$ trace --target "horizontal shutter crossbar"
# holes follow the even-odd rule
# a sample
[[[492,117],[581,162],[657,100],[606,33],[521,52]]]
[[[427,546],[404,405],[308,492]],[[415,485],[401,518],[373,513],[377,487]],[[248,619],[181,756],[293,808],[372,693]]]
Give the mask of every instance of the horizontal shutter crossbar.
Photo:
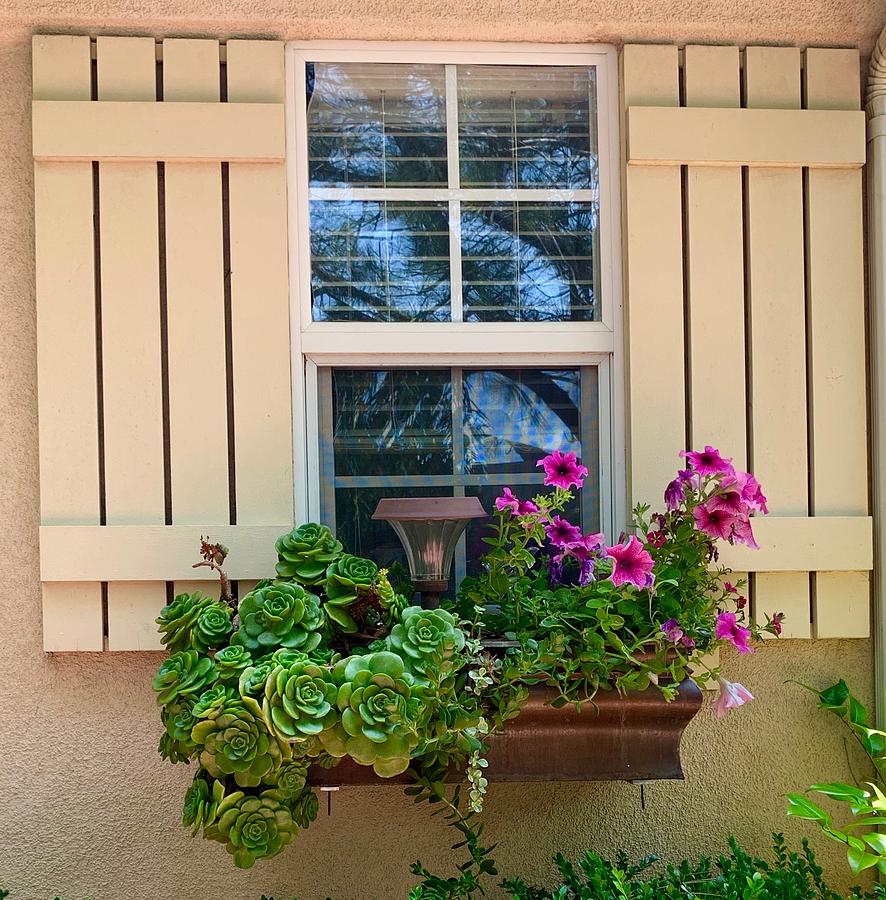
[[[637,165],[671,165],[842,168],[859,168],[865,163],[865,113],[859,110],[821,110],[630,106],[627,111],[628,164]]]
[[[276,539],[291,530],[292,524],[273,525],[171,525],[94,526],[86,525],[41,526],[41,580],[45,582],[148,581],[215,581],[218,576],[208,568],[191,568],[198,561],[201,536],[228,547],[231,551],[224,569],[231,579],[259,579],[273,576],[277,558],[274,547]]]
[[[282,162],[285,157],[284,105],[279,103],[158,102],[124,101],[71,101],[33,100],[33,157],[42,161],[182,161]]]
[[[873,539],[872,518],[863,516],[829,517],[769,517],[752,519],[753,530],[760,549],[756,550],[740,545],[720,545],[720,563],[736,571],[749,572],[870,571],[873,566]]]

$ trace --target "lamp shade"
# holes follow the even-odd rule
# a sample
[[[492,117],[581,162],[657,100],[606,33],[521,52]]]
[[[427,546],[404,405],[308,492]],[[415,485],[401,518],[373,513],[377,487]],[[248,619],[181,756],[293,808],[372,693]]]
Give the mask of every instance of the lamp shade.
[[[435,497],[430,498],[384,498],[380,500],[372,518],[387,521],[397,533],[406,553],[412,579],[418,590],[445,590],[456,544],[470,519],[484,518],[487,514],[477,497]]]

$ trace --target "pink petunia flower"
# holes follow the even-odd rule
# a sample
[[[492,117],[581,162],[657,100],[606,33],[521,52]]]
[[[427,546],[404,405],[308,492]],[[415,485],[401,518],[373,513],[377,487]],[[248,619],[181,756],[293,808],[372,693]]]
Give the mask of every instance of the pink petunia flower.
[[[720,688],[720,694],[711,707],[718,718],[723,718],[731,710],[742,706],[746,703],[754,700],[754,696],[742,684],[731,682],[719,675],[718,680]]]
[[[509,510],[512,514],[517,513],[520,503],[519,499],[514,495],[509,487],[505,487],[502,495],[495,499],[495,508],[500,511]]]
[[[675,618],[671,618],[665,622],[660,627],[661,631],[669,641],[676,644],[684,638],[684,632]]]
[[[652,586],[654,579],[652,572],[654,564],[651,556],[636,536],[631,535],[625,543],[612,546],[607,548],[607,556],[613,560],[613,569],[610,579],[617,586],[629,583],[639,588],[647,588]]]
[[[736,517],[732,527],[732,534],[729,542],[735,542],[742,543],[753,549],[759,549],[753,533],[750,520],[746,517]]]
[[[684,635],[681,642],[684,647],[689,650],[693,650],[696,645],[696,641],[689,637]]]
[[[563,518],[559,516],[553,516],[545,530],[548,537],[552,544],[558,547],[563,548],[571,544],[581,541],[582,537],[581,529],[577,526],[573,525]]]
[[[780,612],[773,614],[770,622],[776,635],[780,636],[782,633],[783,625],[782,625],[785,614]]]
[[[726,640],[733,644],[741,656],[755,651],[748,643],[751,637],[751,631],[747,628],[739,625],[735,614],[727,611],[718,614],[716,622],[716,640]]]
[[[664,496],[666,507],[669,511],[676,509],[680,504],[684,498],[687,485],[691,485],[693,476],[691,470],[688,469],[684,470],[679,470],[676,478],[667,485]]]
[[[660,531],[650,531],[646,536],[648,544],[656,548],[662,547],[666,541],[666,537],[664,533]]]
[[[584,479],[588,474],[588,469],[579,463],[575,454],[571,452],[563,452],[556,450],[536,463],[537,466],[542,466],[545,471],[544,485],[549,486],[555,486],[566,490],[572,486],[580,488]]]
[[[679,454],[689,460],[689,467],[697,474],[702,475],[733,474],[735,470],[732,464],[732,459],[724,459],[716,448],[706,444],[704,451],[684,451]]]
[[[700,504],[693,509],[696,528],[711,537],[729,541],[732,538],[734,527],[738,519],[735,515],[725,509],[712,508],[706,504]]]
[[[727,581],[723,584],[724,589],[727,593],[731,593],[735,594],[739,592],[736,587],[731,583]]]

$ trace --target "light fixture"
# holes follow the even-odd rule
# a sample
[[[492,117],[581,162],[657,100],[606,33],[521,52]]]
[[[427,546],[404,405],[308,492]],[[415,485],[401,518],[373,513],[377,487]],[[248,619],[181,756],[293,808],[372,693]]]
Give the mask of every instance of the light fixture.
[[[414,589],[422,593],[422,603],[427,609],[439,606],[439,597],[448,587],[448,577],[457,543],[469,520],[488,516],[477,497],[431,497],[427,498],[380,498],[372,519],[387,521],[398,535],[406,553]]]

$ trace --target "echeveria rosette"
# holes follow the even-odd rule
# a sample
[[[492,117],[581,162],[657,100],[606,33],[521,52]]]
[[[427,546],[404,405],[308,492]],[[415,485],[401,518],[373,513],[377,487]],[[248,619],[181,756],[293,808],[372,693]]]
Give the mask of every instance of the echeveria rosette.
[[[343,545],[334,536],[327,526],[314,523],[305,523],[277,540],[275,547],[278,555],[276,570],[278,577],[292,579],[304,585],[312,586],[325,581],[327,567],[343,553]]]
[[[215,718],[221,713],[227,703],[234,698],[235,694],[231,687],[223,684],[216,684],[199,695],[191,710],[192,715],[195,720],[204,719]]]
[[[243,671],[253,665],[253,659],[248,649],[240,644],[232,644],[219,650],[214,657],[215,664],[219,681],[226,683],[237,683]]]
[[[267,679],[277,666],[271,662],[261,662],[257,665],[248,667],[240,673],[238,687],[241,697],[249,697],[258,698],[263,695]]]
[[[333,727],[322,732],[319,737],[327,752],[334,757],[350,756],[359,764],[372,766],[380,777],[390,777],[400,774],[408,768],[412,751],[419,742],[416,723],[419,701],[412,691],[412,677],[406,672],[403,659],[395,653],[382,651],[362,656],[352,656],[337,663],[333,670],[333,678],[338,685],[337,705],[342,717]]]
[[[162,705],[168,705],[180,696],[195,697],[216,679],[216,670],[212,660],[193,649],[186,649],[174,653],[162,662],[158,671],[152,682],[153,689],[158,693],[157,702]]]
[[[192,647],[202,653],[221,647],[225,644],[234,627],[232,621],[233,610],[226,604],[218,602],[212,602],[202,608],[196,618],[190,633]]]
[[[328,667],[323,667],[309,661],[299,661],[288,667],[279,666],[268,677],[265,686],[262,710],[265,721],[283,741],[290,741],[302,739],[317,735],[333,725],[339,716],[336,708],[337,688],[331,679],[331,673]]]
[[[465,636],[456,619],[451,613],[441,609],[427,610],[417,606],[405,608],[401,616],[401,622],[394,626],[387,640],[388,649],[399,655],[409,670],[424,679],[441,680],[455,667],[458,654],[465,646]]]
[[[317,795],[311,787],[305,785],[301,791],[291,798],[288,803],[293,819],[300,828],[305,829],[317,818],[319,807]]]
[[[175,597],[173,602],[164,606],[156,620],[162,643],[173,653],[193,646],[192,641],[192,631],[199,616],[206,609],[218,604],[213,599],[198,592],[181,594]]]
[[[218,804],[216,822],[204,830],[204,836],[224,844],[238,868],[251,868],[257,860],[275,857],[289,843],[299,830],[285,799],[276,790],[266,790],[257,796],[238,791],[229,794]]]
[[[232,775],[239,787],[254,787],[259,785],[264,777],[280,766],[283,757],[280,744],[269,732],[258,710],[247,708],[240,699],[231,699],[215,717],[199,721],[192,730],[192,738],[201,748],[199,759],[201,765],[212,776],[219,779]]]
[[[188,762],[196,755],[198,748],[191,738],[191,731],[196,722],[190,702],[178,701],[163,708],[161,712],[161,717],[165,730],[160,742],[159,751],[161,756],[173,763]]]
[[[328,567],[326,575],[326,600],[324,608],[329,618],[336,622],[345,633],[353,633],[357,631],[357,623],[347,608],[354,604],[360,594],[369,592],[379,572],[378,566],[372,560],[344,553]]]
[[[311,761],[306,757],[299,757],[283,764],[275,774],[275,788],[284,798],[293,798],[300,794],[305,785],[308,771]]]
[[[295,649],[308,652],[317,646],[321,638],[319,630],[323,623],[323,615],[318,598],[298,584],[277,581],[250,591],[239,604],[240,626],[231,643],[241,644],[252,651],[267,651],[279,648]]]
[[[225,791],[223,783],[214,779],[211,787],[204,777],[201,769],[195,777],[185,796],[182,818],[183,827],[191,828],[191,836],[195,836],[200,829],[211,825],[215,822],[219,804],[224,798]]]

